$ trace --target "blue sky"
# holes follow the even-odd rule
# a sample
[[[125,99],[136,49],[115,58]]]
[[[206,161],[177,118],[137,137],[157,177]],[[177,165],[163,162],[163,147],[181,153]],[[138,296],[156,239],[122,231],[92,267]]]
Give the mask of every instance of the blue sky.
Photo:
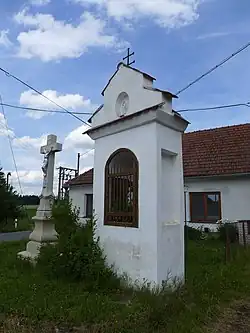
[[[170,90],[174,93],[250,40],[250,3],[246,0],[101,0],[8,0],[1,2],[0,21],[0,66],[27,82],[69,110],[92,112],[96,105],[102,103],[101,91],[124,55],[128,44],[135,53],[136,67],[158,78],[155,85],[160,88]],[[35,113],[5,108],[9,128],[24,192],[38,193],[41,181],[39,147],[47,133],[56,133],[66,149],[57,157],[57,164],[74,167],[77,151],[84,152],[92,147],[92,141],[81,136],[84,125],[69,115],[48,115]],[[246,102],[250,100],[248,90],[250,73],[249,64],[250,47],[207,77],[180,95],[178,100],[174,102],[174,110],[193,107],[203,107],[221,104]],[[191,123],[189,130],[193,130],[249,122],[250,109],[242,107],[229,110],[218,110],[211,112],[193,112],[183,114]],[[3,102],[18,105],[57,109],[32,93],[24,86],[0,72],[0,92]],[[5,171],[13,170],[13,164],[4,127],[5,123],[0,112],[0,162]],[[81,162],[81,170],[93,166],[93,153],[83,155]],[[16,185],[14,173],[11,181]]]

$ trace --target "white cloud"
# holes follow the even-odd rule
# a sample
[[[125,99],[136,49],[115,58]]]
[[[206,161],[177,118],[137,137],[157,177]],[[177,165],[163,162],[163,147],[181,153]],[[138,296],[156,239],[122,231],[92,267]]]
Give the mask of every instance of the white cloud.
[[[106,11],[108,16],[112,17],[119,21],[124,20],[128,20],[132,21],[142,17],[150,17],[159,25],[166,28],[174,28],[186,25],[191,23],[198,18],[198,12],[197,12],[199,4],[205,0],[124,0],[120,1],[114,0],[72,0],[73,2],[82,4],[84,6],[92,6],[94,5],[100,8],[104,8]]]
[[[2,45],[6,47],[8,47],[12,45],[12,44],[8,37],[9,30],[4,30],[0,31],[0,45]]]
[[[0,136],[10,136],[12,138],[14,137],[14,133],[12,129],[9,128],[7,122],[6,122],[3,114],[1,112],[0,114]]]
[[[10,183],[15,189],[18,193],[29,194],[34,194],[39,195],[41,192],[43,175],[41,170],[20,170],[19,168],[18,173],[18,177],[17,176],[16,171],[13,170],[11,173]],[[20,187],[18,178],[19,177],[20,182],[21,186],[21,190]]]
[[[232,32],[212,32],[214,33],[209,33],[201,35],[196,38],[199,40],[203,40],[207,39],[214,38],[224,37],[232,34]]]
[[[64,149],[78,149],[78,151],[81,150],[81,152],[91,149],[94,145],[94,142],[87,134],[83,135],[82,133],[88,129],[89,127],[85,125],[82,125],[75,129],[71,132],[65,137],[64,146],[63,144]]]
[[[41,146],[46,144],[47,135],[45,134],[40,137],[36,138],[32,138],[29,136],[24,136],[19,138],[15,138],[13,141],[13,144],[15,147],[27,149],[38,149],[38,152]]]
[[[40,153],[40,147],[46,143],[47,134],[44,134],[38,137],[32,137],[28,136],[16,137],[13,140],[13,147],[23,194],[41,194],[43,176],[41,168],[43,157]],[[61,153],[56,154],[56,159],[54,182],[54,193],[57,194],[58,176],[58,170],[56,170],[59,166],[64,166],[72,168],[76,168],[77,153],[83,153],[80,160],[80,168],[81,172],[85,171],[93,166],[94,154],[94,150],[90,150],[94,147],[94,142],[86,135],[81,134],[89,127],[83,125],[74,129],[63,137],[58,139],[58,141],[63,143],[63,149]],[[8,171],[12,171],[11,183],[19,193],[20,192],[18,179],[11,160],[12,167],[8,167]],[[7,158],[11,158],[8,151],[6,150],[5,163]],[[0,113],[0,122],[2,118]]]
[[[25,26],[29,30],[19,33],[17,38],[19,45],[18,57],[30,59],[34,57],[37,57],[46,62],[53,60],[58,60],[64,58],[78,58],[91,47],[112,47],[118,49],[124,47],[125,45],[117,40],[115,36],[106,33],[106,22],[100,19],[96,18],[89,12],[84,12],[81,17],[79,25],[75,25],[62,21],[56,20],[52,15],[39,13],[34,15],[27,13],[27,9],[15,14],[14,19],[17,23]]]
[[[67,109],[75,110],[79,108],[84,108],[85,111],[92,112],[95,107],[96,106],[91,103],[90,99],[85,99],[82,95],[76,94],[60,94],[54,90],[47,90],[42,92],[42,94],[52,100],[59,105]],[[39,108],[51,109],[55,110],[59,109],[57,106],[45,98],[31,90],[28,90],[21,93],[19,101],[20,104],[28,107]],[[28,116],[35,119],[39,119],[50,114],[43,112],[29,111],[25,114]]]
[[[30,185],[35,183],[36,182],[42,181],[43,177],[42,171],[38,170],[29,170],[31,171],[25,170],[18,171],[18,173],[21,183],[23,183],[23,185],[28,184]],[[13,172],[12,174],[13,176],[12,181],[14,181],[14,182],[18,180],[16,172]]]
[[[48,4],[52,1],[50,0],[31,0],[28,2],[32,5],[37,6],[43,6]]]

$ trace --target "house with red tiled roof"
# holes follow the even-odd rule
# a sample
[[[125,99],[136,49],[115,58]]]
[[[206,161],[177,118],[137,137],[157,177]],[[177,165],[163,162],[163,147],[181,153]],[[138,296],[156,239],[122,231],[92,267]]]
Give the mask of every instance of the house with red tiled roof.
[[[193,226],[204,226],[213,230],[217,227],[216,223],[218,219],[241,220],[250,220],[250,207],[249,203],[250,197],[250,123],[248,124],[236,125],[184,133],[182,146],[184,178],[185,216],[186,222]],[[93,204],[93,169],[90,169],[69,182],[70,196],[76,206],[80,207],[82,219],[92,214]]]

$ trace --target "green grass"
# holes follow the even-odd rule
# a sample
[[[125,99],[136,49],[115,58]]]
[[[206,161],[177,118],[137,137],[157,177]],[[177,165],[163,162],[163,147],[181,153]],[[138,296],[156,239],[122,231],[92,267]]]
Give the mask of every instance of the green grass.
[[[236,299],[245,299],[250,296],[250,250],[234,249],[234,260],[228,264],[225,264],[224,247],[222,243],[213,240],[201,242],[189,241],[188,248],[187,282],[185,288],[180,288],[174,293],[166,292],[151,294],[146,290],[134,292],[130,290],[120,290],[112,294],[108,289],[104,292],[89,292],[83,283],[71,283],[60,280],[49,280],[37,269],[31,267],[26,263],[16,259],[16,253],[25,248],[25,243],[0,243],[0,312],[6,316],[15,315],[21,318],[26,318],[31,325],[38,327],[51,323],[57,325],[68,324],[72,326],[83,326],[87,330],[81,332],[125,333],[134,332],[143,333],[162,332],[181,333],[195,333],[204,332],[204,327],[214,322],[222,309]]]
[[[32,209],[36,211],[36,210],[38,207],[38,205],[25,205],[25,208],[29,210],[30,209]]]
[[[19,218],[17,224],[17,228],[15,228],[14,221],[9,221],[6,225],[1,228],[1,232],[5,232],[24,231],[28,231],[33,229],[33,224],[32,217],[36,215],[36,208],[33,207],[29,208],[26,207],[25,216],[21,218]]]

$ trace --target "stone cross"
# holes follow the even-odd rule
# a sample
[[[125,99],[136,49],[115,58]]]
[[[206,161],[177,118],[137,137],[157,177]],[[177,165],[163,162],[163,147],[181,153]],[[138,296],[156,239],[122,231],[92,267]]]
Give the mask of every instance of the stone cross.
[[[42,192],[40,198],[40,202],[36,214],[32,219],[34,220],[35,224],[34,230],[32,232],[29,237],[29,242],[27,243],[26,250],[18,253],[19,258],[28,259],[35,263],[38,256],[40,252],[40,249],[43,244],[57,242],[57,234],[52,216],[52,207],[54,199],[53,190],[54,169],[55,159],[55,153],[62,150],[62,144],[58,143],[56,135],[47,135],[47,144],[40,149],[40,153],[45,155],[42,167],[43,175],[44,176],[43,183]]]
[[[58,143],[56,135],[47,135],[47,143],[46,145],[41,147],[40,152],[40,153],[45,155],[43,164],[42,169],[44,177],[43,183],[42,196],[46,197],[51,196],[53,196],[53,187],[54,171],[55,157],[55,153],[58,152],[62,151],[62,144]]]

